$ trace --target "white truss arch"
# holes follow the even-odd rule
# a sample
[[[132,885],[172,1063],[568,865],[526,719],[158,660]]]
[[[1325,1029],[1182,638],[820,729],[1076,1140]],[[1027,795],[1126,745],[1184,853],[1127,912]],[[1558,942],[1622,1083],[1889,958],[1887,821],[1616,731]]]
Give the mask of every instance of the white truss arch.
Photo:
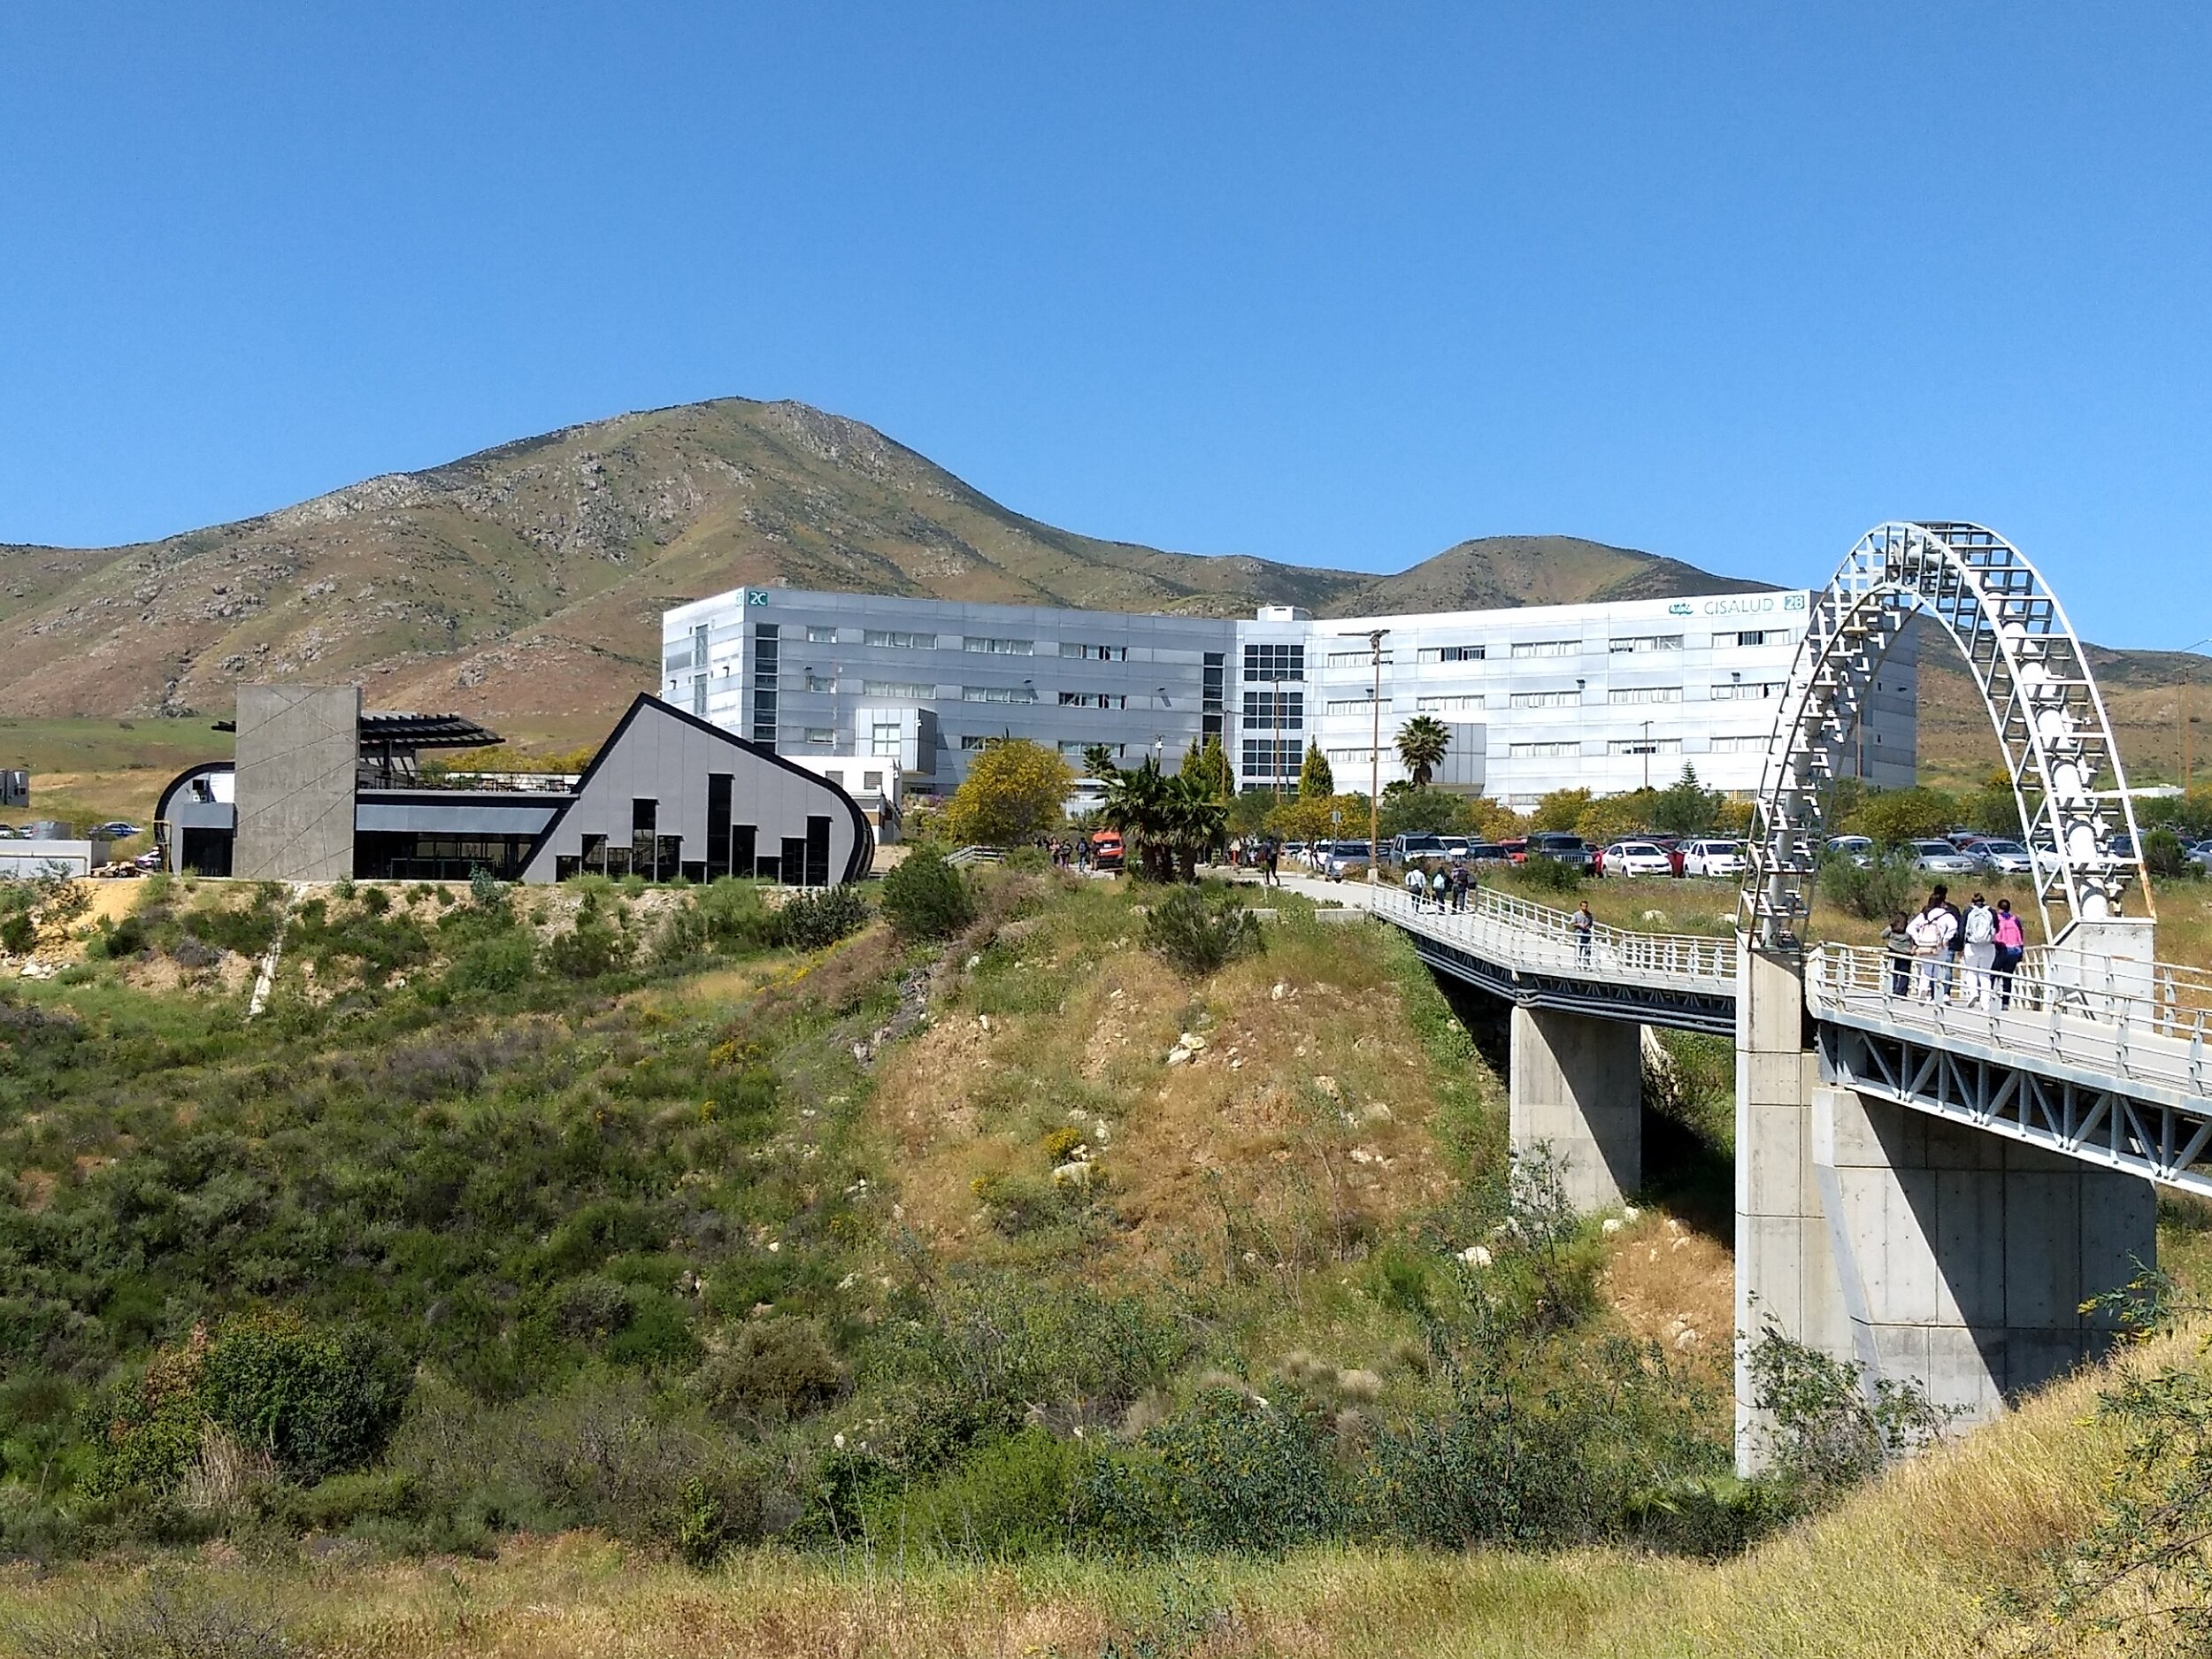
[[[1825,592],[1816,595],[1770,741],[1740,905],[1740,927],[1755,946],[1785,952],[1797,949],[1825,834],[1829,803],[1877,671],[1914,614],[1928,615],[1950,635],[1984,699],[2002,752],[2036,869],[2034,879],[2046,938],[2055,939],[2072,923],[2118,916],[2128,887],[2145,884],[2138,833],[2117,746],[2083,649],[2055,596],[2033,565],[2002,537],[1976,524],[1891,522],[1868,532],[1851,550]],[[2110,853],[2107,840],[2124,827],[2131,853]]]

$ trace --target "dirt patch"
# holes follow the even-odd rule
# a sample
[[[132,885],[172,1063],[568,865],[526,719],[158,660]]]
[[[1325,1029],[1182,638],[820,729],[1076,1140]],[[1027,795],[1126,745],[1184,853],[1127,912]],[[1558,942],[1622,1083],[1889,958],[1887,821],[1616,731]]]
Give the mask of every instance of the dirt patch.
[[[1732,1371],[1734,1333],[1734,1263],[1732,1253],[1709,1237],[1656,1211],[1646,1211],[1615,1237],[1600,1286],[1607,1302],[1635,1337],[1659,1342],[1671,1353],[1692,1358],[1720,1373]]]

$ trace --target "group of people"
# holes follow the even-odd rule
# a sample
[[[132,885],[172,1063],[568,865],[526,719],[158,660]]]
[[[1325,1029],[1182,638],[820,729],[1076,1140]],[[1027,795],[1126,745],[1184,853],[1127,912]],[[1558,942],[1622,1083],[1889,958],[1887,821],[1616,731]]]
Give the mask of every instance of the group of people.
[[[2001,899],[1993,909],[1978,891],[1964,911],[1949,902],[1947,885],[1936,884],[1918,914],[1893,918],[1886,935],[1893,995],[1939,1002],[1962,1000],[1969,1007],[2005,1009],[2010,1007],[2016,971],[2025,951],[2024,929],[2008,899]]]
[[[1093,845],[1087,834],[1072,838],[1055,838],[1047,841],[1047,849],[1051,864],[1055,868],[1077,870],[1087,872],[1093,865],[1094,856]]]
[[[1425,872],[1419,864],[1409,864],[1404,875],[1404,885],[1417,910],[1428,909],[1464,912],[1476,881],[1469,864],[1456,860],[1448,867],[1440,864]]]

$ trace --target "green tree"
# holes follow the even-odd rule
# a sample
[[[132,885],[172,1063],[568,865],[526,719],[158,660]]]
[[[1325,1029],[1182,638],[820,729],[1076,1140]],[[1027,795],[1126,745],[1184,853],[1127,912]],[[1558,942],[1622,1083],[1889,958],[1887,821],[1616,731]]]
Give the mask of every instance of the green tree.
[[[1590,806],[1594,797],[1587,788],[1574,787],[1553,791],[1541,797],[1529,819],[1528,827],[1532,832],[1573,832],[1582,814]]]
[[[1394,785],[1384,792],[1380,817],[1380,834],[1386,839],[1399,834],[1426,832],[1438,833],[1455,832],[1463,822],[1463,810],[1460,798],[1441,790]]]
[[[1010,739],[995,742],[977,755],[966,777],[946,809],[947,828],[955,841],[965,844],[1018,846],[1033,841],[1062,824],[1067,795],[1073,780],[1070,767],[1056,751],[1026,740]]]
[[[1298,791],[1301,800],[1324,801],[1334,795],[1333,770],[1314,739],[1310,741],[1299,776]]]
[[[1962,804],[1962,815],[1969,826],[1980,832],[2010,839],[2024,836],[2019,809],[2008,774],[2001,769],[1993,769],[1983,778],[1979,787]]]
[[[1173,804],[1170,797],[1169,780],[1154,757],[1147,756],[1137,768],[1121,771],[1105,780],[1106,788],[1098,816],[1108,826],[1123,833],[1136,857],[1140,872],[1147,879],[1165,883],[1173,878],[1175,849],[1172,832]]]
[[[1449,731],[1443,723],[1432,716],[1417,715],[1401,728],[1394,744],[1401,759],[1408,768],[1414,787],[1425,789],[1431,784],[1436,768],[1441,764],[1449,749]]]
[[[1712,829],[1719,809],[1719,797],[1703,788],[1692,765],[1686,764],[1678,779],[1666,789],[1658,793],[1650,808],[1653,827],[1684,838],[1702,834]]]
[[[1919,787],[1898,790],[1870,793],[1855,812],[1840,826],[1845,833],[1862,834],[1887,845],[1937,835],[1947,829],[1958,818],[1958,803],[1948,792]]]
[[[1657,791],[1638,791],[1596,799],[1580,813],[1572,828],[1586,841],[1600,848],[1652,826]]]
[[[1210,787],[1215,798],[1225,803],[1236,793],[1235,777],[1218,735],[1209,735],[1195,758],[1196,777]],[[1189,770],[1192,763],[1186,761],[1186,770]]]
[[[1109,778],[1119,770],[1112,744],[1094,743],[1084,747],[1082,757],[1087,776],[1099,780]]]

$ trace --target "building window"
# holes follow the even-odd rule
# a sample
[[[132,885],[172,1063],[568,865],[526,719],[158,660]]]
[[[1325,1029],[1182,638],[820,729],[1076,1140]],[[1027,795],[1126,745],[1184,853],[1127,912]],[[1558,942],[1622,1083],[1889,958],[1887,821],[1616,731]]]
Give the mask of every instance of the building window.
[[[902,752],[902,728],[896,722],[878,722],[872,726],[870,754],[873,757],[900,758]]]
[[[1612,756],[1632,756],[1680,753],[1682,749],[1682,740],[1678,738],[1639,738],[1609,740],[1607,753]]]
[[[934,697],[937,689],[933,684],[929,684],[881,680],[864,680],[864,695],[870,697],[885,697],[912,700],[929,700]]]
[[[1516,758],[1555,758],[1578,756],[1580,752],[1579,741],[1540,741],[1514,743],[1509,746],[1509,755]]]
[[[1326,758],[1334,765],[1346,765],[1356,764],[1371,765],[1376,751],[1369,747],[1333,749],[1325,751]]]
[[[1422,663],[1454,663],[1485,660],[1486,657],[1486,645],[1455,645],[1419,649],[1417,659]]]
[[[664,649],[664,674],[671,678],[693,667],[694,657],[688,646]]]
[[[1376,657],[1370,648],[1355,650],[1333,651],[1327,654],[1326,662],[1330,667],[1360,666],[1372,667]],[[1392,652],[1386,648],[1379,656],[1382,665],[1390,665],[1393,661]],[[1479,656],[1484,648],[1475,648]]]
[[[1719,754],[1750,753],[1763,753],[1770,741],[1766,735],[1727,735],[1712,737],[1709,742],[1709,752]]]
[[[1582,693],[1577,689],[1516,693],[1511,695],[1510,706],[1515,709],[1579,706]]]
[[[1084,660],[1125,662],[1128,657],[1128,648],[1125,645],[1088,644],[1072,641],[1062,641],[1058,652],[1063,657]]]
[[[1018,687],[986,687],[966,686],[962,688],[962,701],[972,703],[1027,704],[1037,702],[1034,687],[1025,685]]]
[[[1325,706],[1325,712],[1330,716],[1369,715],[1377,710],[1377,700],[1371,693],[1355,698],[1329,700]],[[1427,707],[1429,700],[1424,700],[1422,707]]]
[[[863,773],[863,787],[864,790],[879,792],[883,789],[884,773],[879,771],[869,771]]]
[[[806,629],[806,637],[809,643],[834,643],[837,638],[837,631],[834,626],[814,625],[809,625]]]
[[[810,746],[833,747],[836,739],[833,728],[811,727],[805,730],[804,740]]]
[[[1786,682],[1769,681],[1765,682],[1739,681],[1713,684],[1710,692],[1710,699],[1716,701],[1740,700],[1757,701],[1771,699],[1779,695],[1785,688]]]
[[[970,733],[961,735],[958,747],[964,751],[973,751],[984,749],[1004,740],[1004,733]]]
[[[1243,647],[1243,679],[1247,683],[1303,680],[1304,649],[1303,644],[1248,644]]]
[[[1787,630],[1778,629],[1741,630],[1731,634],[1716,634],[1714,643],[1717,646],[1732,646],[1741,648],[1752,648],[1786,643],[1790,637]]]
[[[694,677],[692,680],[692,712],[696,716],[703,717],[707,711],[708,683],[707,677],[703,673]]]
[[[1683,648],[1684,636],[1680,634],[1613,638],[1609,642],[1609,651],[1616,655],[1679,650]]]
[[[1441,695],[1418,697],[1416,710],[1422,712],[1457,712],[1482,710],[1485,707],[1485,696],[1480,694]]]
[[[1099,743],[1094,740],[1081,739],[1063,739],[1058,741],[1057,748],[1064,756],[1079,760],[1087,750],[1104,748],[1113,758],[1119,759],[1127,754],[1127,745],[1117,743]]]
[[[1608,691],[1608,703],[1614,706],[1655,703],[1675,703],[1683,701],[1683,687],[1614,687]]]
[[[695,626],[692,631],[692,652],[694,666],[703,672],[708,668],[710,651],[710,626],[703,623]]]
[[[1513,642],[1510,655],[1516,659],[1555,657],[1578,655],[1583,646],[1579,640],[1545,640]]]
[[[1126,708],[1127,695],[1064,691],[1058,693],[1058,705],[1074,707],[1118,710]]]
[[[838,687],[834,676],[825,676],[809,669],[804,675],[804,689],[810,693],[834,693]]]
[[[754,647],[752,654],[752,674],[753,715],[751,729],[753,741],[773,747],[778,735],[779,625],[762,623],[754,625]]]
[[[826,769],[823,774],[825,780],[842,789],[844,783],[844,774],[842,769]]]
[[[1285,731],[1302,731],[1304,694],[1301,692],[1260,692],[1248,691],[1243,694],[1242,720],[1247,726],[1279,727]]]
[[[1274,780],[1297,777],[1303,758],[1302,741],[1286,740],[1279,744],[1272,739],[1246,738],[1242,743],[1242,774],[1248,779],[1256,777]]]
[[[935,634],[896,630],[866,630],[864,635],[864,644],[872,647],[908,649],[936,649],[939,641]]]
[[[1033,650],[1033,641],[1025,639],[969,636],[964,639],[964,650],[972,653],[1012,655],[1032,655]]]

